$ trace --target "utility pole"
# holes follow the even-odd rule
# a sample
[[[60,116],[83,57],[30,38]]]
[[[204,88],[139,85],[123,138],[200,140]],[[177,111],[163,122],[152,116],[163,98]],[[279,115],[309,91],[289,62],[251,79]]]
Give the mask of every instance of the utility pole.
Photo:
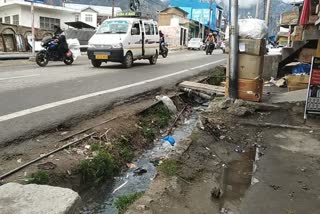
[[[239,47],[238,34],[238,0],[231,0],[230,17],[231,15],[230,22],[230,41],[229,68],[230,73],[229,76],[229,97],[232,99],[237,99],[238,95],[238,53]]]
[[[31,1],[31,6],[32,22],[32,56],[35,57],[35,33],[34,18],[34,3],[35,2]]]
[[[115,13],[114,9],[115,11],[115,0],[112,0],[112,18],[114,18],[115,14],[113,13]]]
[[[257,20],[259,17],[260,4],[260,0],[257,0],[256,8],[256,12],[255,17]]]
[[[271,0],[267,0],[266,10],[265,15],[265,21],[267,26],[269,26],[269,22],[270,12],[271,4]]]
[[[212,12],[213,0],[210,0],[210,4],[209,15],[209,23],[208,21],[209,34],[211,31],[211,24]]]

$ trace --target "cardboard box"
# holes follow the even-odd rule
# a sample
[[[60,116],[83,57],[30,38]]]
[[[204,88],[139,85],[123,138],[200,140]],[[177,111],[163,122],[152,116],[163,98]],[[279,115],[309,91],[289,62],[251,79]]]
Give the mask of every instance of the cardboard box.
[[[294,31],[291,35],[291,41],[302,41],[303,27],[304,26],[295,26],[294,29]]]
[[[263,70],[264,64],[264,56],[256,56],[244,54],[239,54],[239,61],[238,74],[238,78],[243,79],[257,79],[261,78]],[[229,74],[229,66],[227,66],[227,70],[226,75],[228,78]],[[228,60],[228,65],[229,63],[229,58]]]
[[[309,24],[308,26],[307,24],[303,32],[303,37],[302,35],[303,40],[318,40],[320,37],[320,29],[319,31],[318,26],[316,26],[313,24]]]
[[[239,39],[239,53],[243,53],[252,55],[261,56],[265,54],[266,52],[266,43],[265,39]],[[226,42],[226,53],[230,52],[229,51],[229,42]]]
[[[238,97],[241,99],[248,101],[260,102],[262,98],[263,90],[263,83],[264,83],[262,79],[251,80],[249,79],[239,79],[238,82]],[[226,88],[225,96],[229,96],[229,81],[227,78],[226,83]]]
[[[306,89],[308,88],[308,85],[305,86],[303,85],[299,86],[288,86],[288,92],[299,90]]]
[[[285,12],[281,14],[281,18],[280,23],[282,25],[296,25],[298,24],[299,16],[299,10],[295,10],[293,11]]]
[[[298,61],[300,62],[307,63],[311,63],[312,57],[315,56],[316,52],[316,49],[304,48],[303,48],[300,53],[299,56]]]
[[[318,19],[319,18],[318,15],[310,15],[309,18],[309,24],[314,24]]]
[[[308,88],[309,80],[310,76],[308,75],[287,75],[286,78],[287,79],[288,91],[291,91],[304,89]]]

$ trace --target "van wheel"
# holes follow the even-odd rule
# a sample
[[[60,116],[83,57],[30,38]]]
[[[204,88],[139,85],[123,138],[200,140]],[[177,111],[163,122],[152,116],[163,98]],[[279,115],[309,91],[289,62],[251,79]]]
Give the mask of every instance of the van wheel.
[[[124,58],[123,63],[122,63],[125,68],[129,68],[132,67],[133,63],[133,57],[131,53],[132,52],[127,52]]]
[[[91,60],[91,63],[94,67],[99,68],[101,66],[102,62],[98,60]]]
[[[152,56],[149,60],[150,64],[153,65],[157,63],[158,55],[158,53],[156,53],[156,54]]]

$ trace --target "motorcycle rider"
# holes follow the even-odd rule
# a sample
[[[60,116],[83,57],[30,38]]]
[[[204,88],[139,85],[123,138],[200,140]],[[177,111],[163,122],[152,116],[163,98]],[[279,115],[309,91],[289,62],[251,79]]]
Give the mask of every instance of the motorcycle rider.
[[[162,52],[163,51],[163,47],[162,46],[165,42],[164,34],[163,34],[161,30],[159,31],[160,41],[160,51]]]
[[[206,38],[205,43],[207,42],[210,44],[208,45],[213,45],[214,48],[215,41],[214,37],[212,33],[209,33],[208,37]]]
[[[61,29],[59,26],[55,25],[54,26],[54,36],[53,38],[58,45],[58,51],[60,55],[65,54],[68,52],[68,45],[66,39],[65,34]]]

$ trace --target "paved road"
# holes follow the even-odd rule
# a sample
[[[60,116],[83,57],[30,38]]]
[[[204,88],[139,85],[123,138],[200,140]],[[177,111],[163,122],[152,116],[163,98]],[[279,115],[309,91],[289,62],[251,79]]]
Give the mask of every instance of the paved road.
[[[85,115],[107,108],[110,104],[135,95],[160,87],[173,85],[185,78],[189,77],[215,66],[226,62],[225,56],[217,52],[211,56],[206,56],[204,52],[192,51],[185,51],[171,54],[168,58],[164,59],[160,58],[157,64],[152,66],[146,61],[137,61],[132,69],[123,69],[120,64],[112,63],[105,64],[100,68],[93,68],[85,56],[80,57],[72,66],[66,66],[62,63],[51,63],[45,68],[41,68],[33,63],[25,61],[0,61],[0,94],[1,98],[0,107],[0,145],[10,141],[18,139],[27,135],[36,134],[41,131],[53,128],[65,121],[76,118],[80,118]]]

